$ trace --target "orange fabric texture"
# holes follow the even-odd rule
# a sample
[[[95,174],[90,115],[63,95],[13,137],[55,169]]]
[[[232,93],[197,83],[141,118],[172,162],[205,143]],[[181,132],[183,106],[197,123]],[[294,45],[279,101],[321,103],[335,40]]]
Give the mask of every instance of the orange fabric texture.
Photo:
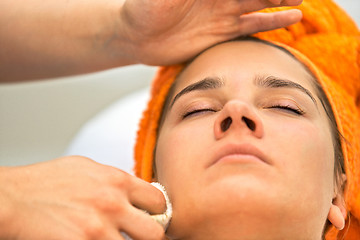
[[[347,185],[345,191],[345,197],[348,214],[345,228],[341,231],[331,228],[325,238],[329,240],[337,239],[354,240],[360,240],[360,32],[356,25],[348,15],[331,0],[306,0],[297,8],[303,11],[303,18],[301,22],[286,28],[255,34],[258,38],[270,41],[287,49],[294,54],[296,58],[307,66],[317,78],[325,92],[332,106],[340,133],[347,140],[342,140],[342,146],[345,162],[345,167],[347,178]],[[135,175],[147,181],[151,181],[154,149],[156,144],[158,125],[164,103],[169,90],[177,75],[182,69],[181,65],[160,68],[152,84],[151,98],[141,121],[135,148]],[[279,11],[287,8],[265,9],[263,12]]]

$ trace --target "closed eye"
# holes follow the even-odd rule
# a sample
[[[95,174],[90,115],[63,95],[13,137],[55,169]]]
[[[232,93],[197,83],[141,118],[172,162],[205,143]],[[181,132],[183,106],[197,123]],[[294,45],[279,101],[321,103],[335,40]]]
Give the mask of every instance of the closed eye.
[[[206,113],[207,112],[216,112],[216,110],[208,108],[204,108],[206,109],[198,109],[187,112],[183,115],[183,119],[185,119],[185,118],[194,116]]]
[[[287,105],[275,105],[267,108],[274,109],[272,108],[277,109],[284,111],[289,112],[293,114],[300,115],[304,115],[305,113],[302,109],[291,107],[293,106]]]

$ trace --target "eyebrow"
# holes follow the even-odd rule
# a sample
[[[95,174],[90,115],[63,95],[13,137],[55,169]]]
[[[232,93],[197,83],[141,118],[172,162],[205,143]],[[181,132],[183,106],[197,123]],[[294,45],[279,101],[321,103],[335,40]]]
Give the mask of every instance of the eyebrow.
[[[198,82],[192,84],[186,87],[177,94],[176,95],[172,101],[170,105],[170,108],[174,105],[175,101],[185,94],[195,91],[207,90],[220,88],[224,86],[224,82],[219,79],[219,78],[208,77]]]
[[[259,87],[268,88],[288,88],[297,89],[309,96],[316,106],[317,106],[316,100],[309,90],[305,88],[299,84],[289,80],[285,79],[281,79],[277,77],[273,76],[264,77],[262,76],[256,76],[254,80],[254,84]],[[200,81],[192,84],[186,87],[177,94],[175,96],[171,102],[170,109],[178,99],[182,96],[191,92],[196,91],[215,89],[221,88],[225,85],[223,81],[216,77],[208,77]]]
[[[265,77],[259,76],[257,76],[254,81],[255,85],[259,87],[268,88],[288,88],[297,89],[309,96],[316,106],[317,106],[317,104],[316,100],[309,90],[305,88],[301,85],[292,81],[286,79],[282,79],[272,76]]]

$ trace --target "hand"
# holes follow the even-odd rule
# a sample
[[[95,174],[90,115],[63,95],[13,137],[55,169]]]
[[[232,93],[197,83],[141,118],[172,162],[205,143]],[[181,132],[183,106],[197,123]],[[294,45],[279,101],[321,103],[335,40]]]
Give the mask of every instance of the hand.
[[[166,65],[182,62],[194,56],[203,50],[217,43],[234,38],[238,36],[287,26],[301,20],[301,11],[293,10],[265,14],[255,13],[245,14],[258,10],[270,7],[301,4],[302,0],[148,0],[129,0],[53,1],[31,0],[30,4],[24,4],[19,0],[3,0],[2,6],[4,10],[0,17],[0,82],[8,82],[47,78],[86,73],[122,66],[139,63],[154,65]]]
[[[161,192],[150,184],[117,169],[107,166],[101,165],[83,157],[66,157],[44,163],[21,167],[0,168],[0,239],[24,239],[29,240],[68,239],[95,239],[108,240],[123,239],[119,231],[124,232],[134,239],[164,239],[164,229],[140,208],[152,213],[163,213],[165,209],[165,201]]]
[[[123,30],[129,41],[133,43],[132,51],[132,55],[136,56],[136,62],[152,65],[166,65],[181,62],[196,55],[201,51],[216,43],[231,39],[243,35],[247,35],[258,32],[284,27],[295,23],[301,19],[301,12],[298,10],[291,10],[274,13],[256,13],[244,14],[270,7],[283,6],[291,6],[300,4],[302,0],[189,0],[155,0],[151,1],[139,0],[128,0],[124,4],[121,10],[121,23],[125,25]]]

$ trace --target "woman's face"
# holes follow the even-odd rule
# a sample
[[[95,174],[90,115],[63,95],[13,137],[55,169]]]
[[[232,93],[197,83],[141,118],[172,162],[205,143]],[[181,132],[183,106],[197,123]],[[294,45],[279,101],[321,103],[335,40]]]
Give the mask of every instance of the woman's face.
[[[173,204],[173,218],[168,230],[169,236],[177,238],[212,239],[320,239],[334,193],[334,154],[331,133],[326,114],[316,94],[311,77],[300,63],[283,51],[271,46],[253,41],[241,41],[221,44],[206,51],[193,61],[177,79],[174,93],[168,108],[164,112],[165,118],[159,134],[156,151],[156,176],[158,181],[165,185]]]

